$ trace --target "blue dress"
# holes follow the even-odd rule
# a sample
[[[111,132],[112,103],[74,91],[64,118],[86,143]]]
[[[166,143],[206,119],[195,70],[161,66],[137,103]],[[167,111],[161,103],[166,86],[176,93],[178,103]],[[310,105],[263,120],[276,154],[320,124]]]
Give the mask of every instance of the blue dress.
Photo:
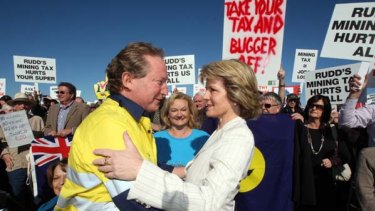
[[[193,159],[193,158],[201,148],[209,137],[209,134],[201,130],[193,129],[191,134],[189,136],[182,138],[176,138],[170,135],[167,130],[160,131],[155,133],[154,136],[156,141],[157,149],[157,155],[158,163],[171,165],[172,166],[185,166],[189,161]]]

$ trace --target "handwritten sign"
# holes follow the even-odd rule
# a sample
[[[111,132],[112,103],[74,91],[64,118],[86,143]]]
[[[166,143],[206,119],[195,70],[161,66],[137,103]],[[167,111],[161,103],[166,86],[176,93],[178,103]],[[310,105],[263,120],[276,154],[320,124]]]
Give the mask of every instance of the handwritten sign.
[[[33,94],[34,90],[39,90],[37,89],[39,88],[34,85],[21,84],[21,87],[20,92],[22,93],[29,94]]]
[[[5,114],[0,115],[0,124],[7,142],[9,147],[12,148],[28,144],[30,144],[34,137],[25,111],[19,111],[15,112],[12,112]]]
[[[369,2],[367,3],[340,4],[336,4],[333,13],[326,36],[322,50],[321,55],[323,57],[346,59],[372,62],[375,61],[374,54],[375,56],[375,26],[374,22],[375,12],[375,2]]]
[[[222,58],[227,59],[234,58],[242,60],[252,67],[256,75],[258,81],[259,89],[264,90],[269,90],[268,86],[276,85],[277,77],[277,73],[280,67],[281,62],[284,27],[286,0],[258,0],[254,1],[248,0],[225,0],[224,7],[224,20],[223,47]]]
[[[56,83],[56,63],[55,59],[49,58],[28,57],[22,56],[13,56],[14,63],[14,67],[15,81],[18,82],[25,82],[46,83]]]
[[[292,82],[304,82],[305,76],[305,72],[311,71],[315,70],[316,66],[317,58],[318,54],[318,50],[298,49],[296,49],[294,65],[292,80]]]

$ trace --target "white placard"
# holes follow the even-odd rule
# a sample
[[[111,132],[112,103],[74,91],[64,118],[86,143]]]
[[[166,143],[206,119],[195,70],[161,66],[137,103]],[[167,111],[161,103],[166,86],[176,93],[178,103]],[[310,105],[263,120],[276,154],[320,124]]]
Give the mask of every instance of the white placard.
[[[285,14],[287,1],[274,0],[260,1],[243,1],[225,0],[224,7],[223,47],[222,55],[222,59],[229,59],[233,58],[242,60],[254,69],[257,78],[259,89],[262,91],[269,90],[277,84],[277,73],[280,67],[281,61],[285,19]]]
[[[296,49],[294,65],[292,78],[292,82],[304,82],[305,76],[305,72],[315,70],[316,66],[317,58],[318,54],[318,50],[300,49]]]
[[[16,82],[25,82],[46,83],[56,83],[56,60],[52,58],[27,57],[23,56],[13,56],[14,64],[14,73]]]
[[[371,104],[375,104],[375,93],[371,93],[373,94],[369,94],[367,95],[367,99],[366,103],[367,105]]]
[[[0,78],[0,97],[1,97],[6,94],[6,79],[4,78]]]
[[[33,95],[34,90],[38,90],[38,88],[33,85],[31,85],[21,84],[21,87],[20,92],[22,93],[29,94]]]
[[[178,92],[180,92],[186,94],[187,92],[187,87],[176,87]]]
[[[361,74],[360,71],[367,71],[368,66],[364,67],[369,64],[363,63],[358,63],[354,64],[333,67],[317,70],[305,73],[305,93],[306,99],[318,94],[324,95],[330,98],[332,105],[343,104],[345,100],[349,94],[349,81],[352,76],[356,73]]]
[[[194,84],[193,91],[193,95],[194,97],[197,93],[201,92],[205,93],[206,89],[204,85],[200,84]]]
[[[56,91],[57,93],[58,90],[58,86],[50,86],[50,97],[53,99],[58,99]]]
[[[345,59],[364,61],[368,61],[372,62],[375,61],[374,54],[375,56],[375,44],[374,21],[375,17],[374,14],[375,2],[370,2],[366,3],[336,4],[335,6],[329,26],[321,53],[322,57]]]
[[[180,85],[191,84],[195,84],[195,60],[194,55],[183,55],[181,56],[174,56],[166,57],[164,58],[167,68],[168,77],[167,84],[170,85]]]
[[[12,112],[9,113],[0,115],[0,124],[9,147],[12,148],[28,144],[32,143],[31,142],[34,138],[28,119],[24,110],[20,111]]]

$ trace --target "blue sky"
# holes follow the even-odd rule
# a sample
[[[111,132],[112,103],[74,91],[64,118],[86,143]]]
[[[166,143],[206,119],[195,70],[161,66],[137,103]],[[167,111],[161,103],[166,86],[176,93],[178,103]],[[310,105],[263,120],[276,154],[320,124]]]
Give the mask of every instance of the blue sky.
[[[207,63],[221,59],[222,47],[224,0],[206,1],[199,0],[179,1],[141,1],[111,0],[103,1],[43,0],[33,1],[5,0],[0,2],[0,78],[7,78],[6,87],[7,94],[12,96],[20,90],[20,85],[25,83],[14,82],[13,55],[50,58],[56,58],[57,82],[67,81],[76,85],[77,89],[82,90],[82,95],[85,100],[92,101],[96,100],[92,84],[104,80],[106,66],[115,55],[128,43],[134,41],[146,41],[164,49],[167,56],[184,55],[194,54],[196,70]],[[287,4],[282,57],[282,63],[287,72],[287,85],[297,85],[291,82],[295,51],[296,48],[305,49],[318,49],[320,53],[335,4],[357,2],[353,0],[289,0]],[[317,69],[353,63],[357,61],[324,58],[318,57]],[[39,87],[44,94],[49,94],[49,88],[51,84],[40,84]],[[368,0],[362,0],[359,2],[372,2]]]

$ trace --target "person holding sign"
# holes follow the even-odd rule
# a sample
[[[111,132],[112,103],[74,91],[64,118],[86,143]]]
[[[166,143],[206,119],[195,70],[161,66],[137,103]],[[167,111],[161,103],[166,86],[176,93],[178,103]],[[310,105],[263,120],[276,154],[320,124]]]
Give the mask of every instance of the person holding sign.
[[[355,74],[349,83],[350,91],[348,98],[341,108],[340,113],[339,124],[342,126],[346,126],[352,128],[360,127],[361,128],[366,128],[369,140],[368,143],[369,148],[366,148],[361,151],[358,158],[357,167],[357,177],[355,178],[356,190],[359,203],[363,210],[375,210],[375,202],[374,204],[375,196],[375,181],[374,183],[375,173],[374,169],[375,151],[375,105],[371,104],[361,108],[355,109],[356,104],[362,92],[366,88],[368,80],[369,74],[375,70],[373,70],[364,78],[363,86],[360,82],[361,78],[358,74]]]
[[[285,107],[281,109],[280,113],[286,113],[291,114],[298,113],[302,115],[303,115],[303,108],[302,110],[300,101],[299,97],[296,94],[292,93],[290,94],[288,94],[287,97],[286,102],[287,102]]]
[[[61,82],[58,86],[57,96],[60,103],[55,105],[51,106],[48,112],[44,133],[46,136],[48,135],[65,137],[69,135],[73,135],[75,130],[90,112],[90,108],[87,104],[79,103],[75,102],[76,96],[76,88],[73,84],[66,82]]]
[[[30,186],[26,185],[27,175],[27,170],[28,164],[27,157],[28,151],[29,153],[30,144],[28,144],[12,148],[6,147],[1,153],[1,157],[5,162],[7,167],[6,169],[8,173],[9,182],[11,186],[13,194],[22,205],[25,205],[26,201],[31,198]],[[13,100],[8,101],[8,105],[13,106],[13,112],[20,111],[25,111],[28,117],[28,121],[30,125],[31,129],[35,136],[42,136],[42,131],[44,127],[44,123],[41,117],[37,116],[31,116],[29,112],[31,108],[36,102],[30,100],[26,94],[22,93],[17,93],[13,99]],[[1,138],[6,141],[4,134],[0,134]]]
[[[246,64],[238,60],[227,60],[210,63],[202,68],[200,77],[201,81],[206,81],[206,92],[204,97],[207,102],[207,116],[219,118],[219,126],[195,157],[186,167],[186,176],[184,181],[176,175],[164,171],[151,162],[141,156],[134,144],[139,142],[135,139],[131,140],[127,133],[123,133],[126,149],[122,150],[96,149],[94,154],[104,156],[93,161],[107,178],[116,178],[122,180],[133,180],[128,197],[128,199],[135,199],[160,209],[171,210],[205,210],[209,211],[224,210],[234,210],[234,198],[239,190],[239,181],[247,176],[249,165],[253,156],[254,144],[254,138],[244,119],[257,117],[261,113],[260,98],[258,91],[256,78],[252,69]]]
[[[357,74],[355,74],[349,83],[350,88],[350,92],[348,97],[346,100],[345,104],[343,104],[340,110],[340,114],[339,123],[340,125],[345,126],[352,128],[359,127],[363,128],[367,128],[367,132],[369,136],[369,140],[368,144],[371,148],[375,146],[375,105],[373,104],[367,105],[367,106],[356,109],[355,108],[359,98],[362,92],[366,88],[368,80],[368,75],[366,76],[362,87],[360,81],[362,77]]]

